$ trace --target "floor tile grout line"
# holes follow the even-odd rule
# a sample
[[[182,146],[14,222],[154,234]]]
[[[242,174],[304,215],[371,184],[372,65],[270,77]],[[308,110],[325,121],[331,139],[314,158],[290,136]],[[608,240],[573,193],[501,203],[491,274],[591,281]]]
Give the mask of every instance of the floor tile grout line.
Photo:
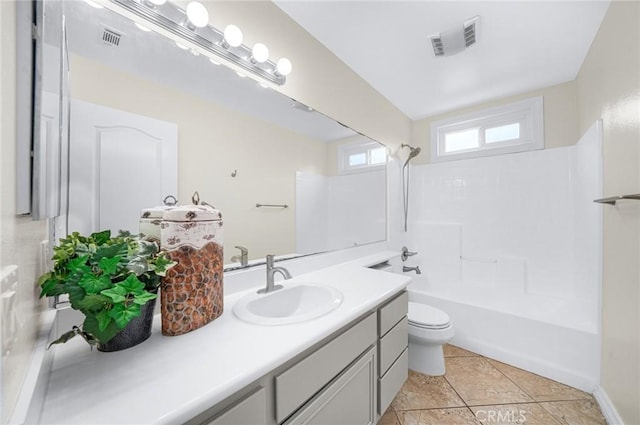
[[[469,406],[466,406],[466,408],[476,420],[476,421],[482,425],[484,425],[482,421],[480,421],[476,415]]]
[[[465,407],[469,407],[466,401],[459,393],[456,389],[447,378],[446,375],[446,371],[444,375],[442,375],[442,376],[444,380],[454,392],[458,397],[464,404]]]
[[[549,410],[543,405],[540,403],[538,403],[539,407],[548,414],[554,418],[558,424],[561,424],[563,422],[567,422],[565,421],[564,421],[564,416],[563,419],[562,417],[563,421],[561,422],[561,418],[558,418],[554,413]]]
[[[532,375],[536,377],[556,383],[564,386],[574,390],[580,391],[589,396],[593,397],[593,395],[579,389],[563,383],[554,380],[538,374],[504,363],[494,359],[482,356],[485,359],[489,360],[489,364],[497,370],[503,375],[517,386],[527,395],[536,401],[538,401],[535,397],[528,392],[522,387],[513,379],[508,375],[493,364],[493,362],[503,363],[507,366],[521,371],[524,373]],[[551,400],[548,401],[562,401],[583,400],[587,400],[591,398],[575,398],[573,399]],[[547,400],[541,401],[546,402]]]
[[[538,402],[516,402],[514,403],[497,403],[474,405],[457,406],[441,407],[434,407],[418,409],[411,409],[399,410],[402,412],[416,411],[437,410],[457,409],[464,408],[474,408],[481,407],[500,406],[517,405],[530,404],[541,404]]]
[[[530,402],[536,402],[534,398],[525,391],[512,380],[501,371],[492,364],[487,357],[480,355],[475,356],[466,356],[469,357],[477,357],[486,361],[487,364],[497,371],[508,380],[511,382],[519,389],[528,397],[533,401]],[[447,378],[445,373],[444,377],[446,381],[456,393],[465,404],[465,406],[469,407],[469,404],[462,397],[455,388],[450,382]],[[513,403],[505,403],[508,404],[515,404]]]
[[[490,366],[497,371],[511,382],[524,393],[527,397],[531,398],[535,403],[535,399],[532,395],[519,385],[505,373],[493,365],[491,361],[488,360],[493,360],[486,357],[482,356],[483,360],[484,358]]]
[[[399,425],[403,425],[403,421],[401,420],[399,415],[396,409],[392,406],[392,410],[394,414]]]

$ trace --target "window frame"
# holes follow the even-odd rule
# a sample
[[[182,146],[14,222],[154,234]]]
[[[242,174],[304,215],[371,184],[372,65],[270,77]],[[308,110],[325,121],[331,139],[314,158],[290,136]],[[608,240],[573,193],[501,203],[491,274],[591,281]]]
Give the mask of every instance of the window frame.
[[[431,162],[438,162],[481,157],[544,149],[544,134],[543,97],[539,96],[476,112],[433,122],[430,129],[431,137]],[[446,134],[479,128],[479,147],[444,153]],[[515,123],[520,123],[520,135],[518,139],[487,143],[485,141],[485,130]]]
[[[357,141],[338,145],[338,149],[337,153],[338,157],[338,171],[339,175],[351,174],[371,171],[386,167],[388,160],[388,153],[385,146],[375,141],[366,140],[368,141]],[[386,157],[384,162],[379,164],[371,164],[371,151],[380,148],[384,148]],[[363,153],[366,155],[366,164],[354,166],[349,165],[349,159],[351,155]]]

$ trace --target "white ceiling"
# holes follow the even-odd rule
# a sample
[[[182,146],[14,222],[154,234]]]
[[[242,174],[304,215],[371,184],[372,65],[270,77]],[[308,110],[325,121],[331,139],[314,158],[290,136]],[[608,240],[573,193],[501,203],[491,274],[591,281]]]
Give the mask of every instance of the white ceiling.
[[[276,4],[398,108],[413,120],[493,99],[573,80],[576,76],[609,5],[609,0],[552,1],[293,1],[275,0]],[[479,41],[461,54],[435,58],[428,36],[462,26],[463,21],[476,15],[480,16]]]

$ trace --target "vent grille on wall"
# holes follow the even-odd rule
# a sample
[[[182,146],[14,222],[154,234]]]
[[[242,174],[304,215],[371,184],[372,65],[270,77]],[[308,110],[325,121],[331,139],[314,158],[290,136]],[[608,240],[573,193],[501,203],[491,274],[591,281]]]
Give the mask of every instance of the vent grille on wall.
[[[113,30],[106,28],[104,28],[102,35],[102,42],[106,45],[115,47],[119,46],[121,40],[122,34],[119,33]]]

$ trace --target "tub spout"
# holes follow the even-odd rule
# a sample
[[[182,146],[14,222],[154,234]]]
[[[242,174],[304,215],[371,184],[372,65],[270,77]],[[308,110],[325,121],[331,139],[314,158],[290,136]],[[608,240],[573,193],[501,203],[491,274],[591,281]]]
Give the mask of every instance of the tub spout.
[[[422,274],[421,273],[419,266],[412,267],[404,266],[403,267],[402,271],[405,272],[416,271],[414,272],[418,275]]]

